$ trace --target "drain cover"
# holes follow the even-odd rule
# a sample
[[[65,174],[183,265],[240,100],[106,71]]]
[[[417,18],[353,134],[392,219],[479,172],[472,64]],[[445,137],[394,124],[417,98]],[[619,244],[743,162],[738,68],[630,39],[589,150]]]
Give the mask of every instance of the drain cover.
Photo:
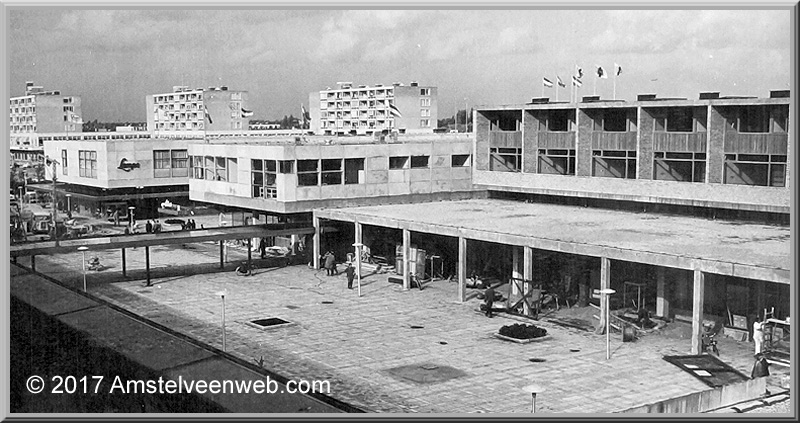
[[[545,360],[547,359],[539,358],[530,358],[529,360],[530,362],[539,363],[547,361]]]
[[[447,345],[448,343],[444,341],[443,341],[438,342],[442,345]]]
[[[278,318],[268,318],[264,319],[259,319],[251,321],[251,323],[264,327],[269,327],[273,326],[289,324],[291,322]]]
[[[323,301],[320,303],[325,304],[333,304],[333,301]]]
[[[570,349],[570,352],[578,352],[581,350],[579,349]]]
[[[422,329],[425,327],[423,326],[413,325],[409,327],[412,329]]]

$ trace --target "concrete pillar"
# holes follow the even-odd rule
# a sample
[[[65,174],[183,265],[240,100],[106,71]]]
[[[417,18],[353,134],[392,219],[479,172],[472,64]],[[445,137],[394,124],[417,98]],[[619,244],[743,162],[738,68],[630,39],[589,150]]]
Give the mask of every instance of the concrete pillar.
[[[722,183],[724,168],[724,147],[725,133],[727,130],[727,119],[719,111],[716,107],[709,105],[708,108],[707,125],[706,164],[706,183]]]
[[[403,239],[403,289],[406,290],[410,289],[410,271],[409,267],[410,261],[410,231],[407,229],[403,229],[402,235]]]
[[[577,122],[576,149],[576,176],[591,176],[592,162],[592,136],[594,125],[594,119],[586,113],[585,109],[578,108],[576,111]]]
[[[610,281],[610,259],[606,257],[601,257],[600,280],[600,290],[609,289],[611,284]],[[600,295],[600,308],[599,325],[595,333],[600,334],[605,333],[606,322],[607,308],[609,308],[609,295]]]
[[[665,318],[669,318],[669,304],[670,300],[668,294],[665,278],[666,268],[660,266],[656,268],[657,295],[656,304],[656,315]]]
[[[520,246],[512,246],[513,251],[512,256],[512,278],[517,279],[524,279],[523,260],[523,254],[524,247]],[[518,282],[511,281],[511,296],[514,301],[518,299],[521,293],[519,289]]]
[[[296,234],[291,234],[290,237],[290,254],[294,256],[297,252],[297,246],[299,242],[299,236]]]
[[[653,179],[654,143],[654,133],[655,119],[650,110],[638,106],[637,135],[637,179]]]
[[[527,281],[532,281],[533,277],[532,275],[533,271],[533,248],[525,246],[523,250],[524,251],[523,264],[523,279]],[[526,301],[523,307],[523,313],[526,315],[530,315],[531,311],[528,302]],[[523,295],[528,295],[530,291],[530,285],[525,283]]]
[[[490,123],[483,113],[476,110],[474,124],[475,140],[474,157],[474,170],[488,170],[489,166],[489,141]]]
[[[701,353],[703,328],[702,326],[703,320],[704,296],[704,282],[705,276],[702,271],[695,269],[694,272],[693,297],[692,322],[691,354],[696,355]]]
[[[145,246],[145,254],[146,274],[146,282],[147,286],[151,286],[150,271],[150,261],[149,246]]]
[[[253,267],[251,266],[252,256],[252,238],[248,237],[247,241],[248,245],[247,252],[247,264],[249,269]],[[294,235],[291,236],[294,237]],[[295,243],[291,244],[294,245],[294,244]]]
[[[466,289],[467,267],[467,247],[466,238],[459,236],[458,241],[458,280],[459,302],[463,302],[466,301]]]
[[[30,258],[31,265],[31,269],[34,273],[36,270],[35,259],[35,255],[31,255],[31,260]]]
[[[221,240],[219,242],[219,251],[220,263],[220,267],[218,268],[223,269],[224,267],[224,242],[225,241]]]
[[[522,143],[523,147],[522,167],[524,173],[536,173],[538,165],[538,143],[539,115],[534,115],[532,110],[523,111],[523,121],[522,128],[523,139]]]
[[[313,238],[313,265],[314,269],[319,270],[320,268],[320,257],[321,253],[320,248],[321,230],[320,223],[320,219],[314,213],[313,220],[314,231],[315,230]]]
[[[123,277],[126,277],[126,253],[125,248],[122,248],[121,250],[122,270]]]
[[[363,243],[363,228],[361,223],[357,222],[355,222],[355,243]]]

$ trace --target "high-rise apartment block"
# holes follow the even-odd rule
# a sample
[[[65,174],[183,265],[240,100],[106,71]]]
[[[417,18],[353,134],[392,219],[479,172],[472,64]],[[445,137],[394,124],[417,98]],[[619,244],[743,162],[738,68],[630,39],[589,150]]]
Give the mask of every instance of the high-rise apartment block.
[[[227,86],[191,89],[186,86],[175,86],[172,93],[156,94],[146,96],[147,116],[148,131],[162,135],[213,131],[248,130],[247,118],[252,115],[252,111],[248,110],[248,92],[228,90]]]
[[[344,135],[348,134],[367,135],[386,130],[402,133],[431,133],[437,125],[438,109],[438,91],[436,87],[422,86],[413,81],[409,86],[399,83],[386,86],[379,84],[372,86],[360,85],[356,87],[348,82],[340,82],[337,89],[328,89],[309,94],[310,130],[317,134],[332,135]]]

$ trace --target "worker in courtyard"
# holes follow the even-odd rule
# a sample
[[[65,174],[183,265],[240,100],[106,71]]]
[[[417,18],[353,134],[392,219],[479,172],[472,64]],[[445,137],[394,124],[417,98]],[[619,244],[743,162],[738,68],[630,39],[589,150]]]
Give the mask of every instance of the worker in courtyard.
[[[759,317],[756,318],[753,324],[753,340],[755,344],[755,353],[756,357],[762,353],[764,338],[763,323]]]
[[[493,305],[495,294],[494,288],[490,284],[484,292],[485,302],[485,306],[486,308],[485,313],[487,317],[492,318],[493,316]]]
[[[331,276],[339,272],[335,272],[335,257],[332,251],[329,250],[322,258],[324,259],[324,266],[327,272],[327,276]]]
[[[347,267],[345,271],[347,278],[348,285],[348,289],[353,289],[353,282],[355,275],[355,270],[353,266],[352,267],[352,263],[348,262]]]
[[[261,237],[259,244],[259,249],[261,258],[265,260],[266,256],[267,241],[265,237]]]

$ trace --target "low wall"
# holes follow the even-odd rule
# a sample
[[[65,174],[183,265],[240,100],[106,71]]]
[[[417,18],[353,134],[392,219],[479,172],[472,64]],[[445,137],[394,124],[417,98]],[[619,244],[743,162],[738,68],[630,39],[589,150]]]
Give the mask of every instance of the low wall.
[[[658,402],[635,407],[621,411],[621,413],[700,413],[730,406],[762,397],[766,390],[766,377],[761,377],[741,382],[735,383]]]

